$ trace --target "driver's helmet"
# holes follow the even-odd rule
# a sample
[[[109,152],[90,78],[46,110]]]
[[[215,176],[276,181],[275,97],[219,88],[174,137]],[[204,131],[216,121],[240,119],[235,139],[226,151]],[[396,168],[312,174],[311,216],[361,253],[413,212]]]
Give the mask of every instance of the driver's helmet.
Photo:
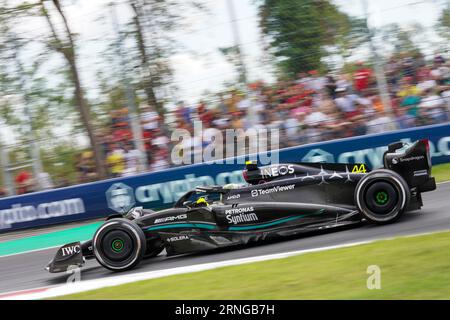
[[[199,207],[208,206],[209,204],[206,197],[200,197],[195,203],[196,206]]]

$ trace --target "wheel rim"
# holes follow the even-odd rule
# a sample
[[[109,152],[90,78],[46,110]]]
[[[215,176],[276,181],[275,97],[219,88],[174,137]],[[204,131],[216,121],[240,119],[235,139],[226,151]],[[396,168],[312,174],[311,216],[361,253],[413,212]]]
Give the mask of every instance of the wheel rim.
[[[369,210],[373,213],[377,215],[388,216],[392,213],[396,211],[396,207],[399,200],[399,193],[394,185],[387,181],[379,181],[368,185],[365,191],[366,204]]]
[[[381,191],[376,192],[375,197],[375,202],[379,205],[385,205],[389,200],[389,195],[385,190],[381,190]]]
[[[111,247],[114,252],[118,252],[118,253],[122,251],[124,247],[124,243],[122,239],[116,239],[111,243]]]
[[[101,239],[101,244],[105,258],[106,258],[112,261],[124,261],[128,259],[132,255],[134,251],[134,242],[132,238],[129,233],[125,230],[118,229],[120,230],[113,230],[105,233]]]

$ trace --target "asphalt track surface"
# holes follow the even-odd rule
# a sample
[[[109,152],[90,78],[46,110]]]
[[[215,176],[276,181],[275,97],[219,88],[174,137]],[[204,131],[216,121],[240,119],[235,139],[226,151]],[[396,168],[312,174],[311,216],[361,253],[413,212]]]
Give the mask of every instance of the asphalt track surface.
[[[383,239],[399,236],[411,235],[437,231],[450,230],[450,183],[439,184],[436,191],[423,194],[424,206],[421,210],[405,214],[400,221],[394,224],[385,226],[377,226],[367,224],[349,229],[317,234],[308,235],[275,242],[260,244],[231,250],[173,257],[166,257],[162,255],[152,259],[145,260],[135,269],[128,273],[159,270],[205,263],[223,261],[271,254],[332,246],[370,240]],[[41,251],[27,253],[6,257],[0,257],[0,293],[51,286],[65,283],[68,275],[64,273],[60,274],[49,274],[44,268],[50,259],[54,256],[56,249],[49,249]],[[115,276],[116,274],[103,268],[94,260],[89,260],[81,271],[81,280],[87,280]]]

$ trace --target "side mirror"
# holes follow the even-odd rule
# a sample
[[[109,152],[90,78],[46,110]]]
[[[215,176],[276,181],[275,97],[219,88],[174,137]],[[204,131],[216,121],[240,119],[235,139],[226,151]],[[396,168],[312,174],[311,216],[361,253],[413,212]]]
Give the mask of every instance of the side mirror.
[[[403,147],[403,142],[395,142],[397,143],[393,143],[388,146],[388,152],[391,153],[392,153],[399,149]]]

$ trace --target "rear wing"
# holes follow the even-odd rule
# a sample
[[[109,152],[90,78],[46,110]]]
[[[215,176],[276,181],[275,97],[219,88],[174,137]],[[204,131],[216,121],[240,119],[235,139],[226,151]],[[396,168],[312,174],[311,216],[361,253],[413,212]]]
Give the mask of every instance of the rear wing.
[[[384,166],[385,168],[399,173],[405,180],[411,188],[417,188],[419,192],[431,191],[436,189],[435,179],[431,175],[432,165],[429,145],[429,141],[424,139],[415,142],[411,144],[401,142],[397,142],[389,145],[387,150],[384,155],[383,160]]]

